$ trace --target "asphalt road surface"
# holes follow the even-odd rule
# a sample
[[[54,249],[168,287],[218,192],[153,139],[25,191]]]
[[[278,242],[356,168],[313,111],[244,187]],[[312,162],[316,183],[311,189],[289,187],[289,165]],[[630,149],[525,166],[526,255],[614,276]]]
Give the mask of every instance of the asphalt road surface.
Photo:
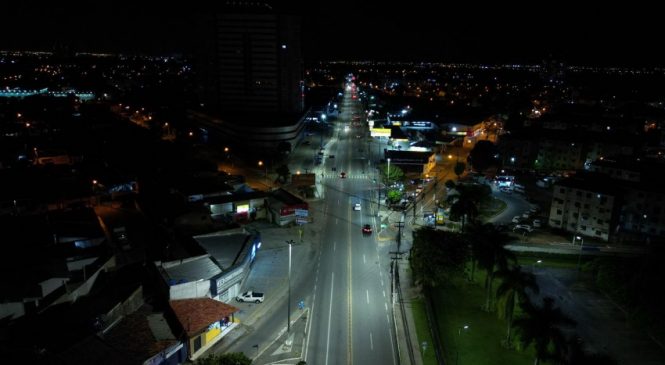
[[[359,102],[347,90],[342,105],[342,113],[336,124],[335,136],[325,152],[336,156],[324,159],[325,175],[322,180],[325,187],[324,218],[327,222],[322,233],[322,244],[313,278],[314,288],[310,326],[306,342],[305,359],[307,363],[326,365],[331,364],[395,364],[394,326],[390,312],[390,280],[387,253],[380,250],[376,240],[376,190],[374,161],[368,155],[368,131],[366,122],[354,127],[350,121],[355,114],[364,119],[364,113]],[[364,236],[361,231],[363,224],[371,224],[374,230],[372,235]],[[356,212],[353,208],[356,203],[361,203],[361,210]],[[379,148],[375,148],[372,152],[378,155]],[[345,178],[340,177],[341,172],[345,172]]]

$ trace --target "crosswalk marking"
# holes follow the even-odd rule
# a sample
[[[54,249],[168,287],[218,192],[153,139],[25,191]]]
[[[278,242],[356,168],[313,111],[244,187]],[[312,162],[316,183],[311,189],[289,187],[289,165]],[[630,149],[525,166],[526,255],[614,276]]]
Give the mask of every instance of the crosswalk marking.
[[[369,176],[367,175],[346,175],[344,179],[369,179]],[[340,174],[324,174],[323,177],[324,178],[328,179],[330,178],[343,179],[338,175]]]

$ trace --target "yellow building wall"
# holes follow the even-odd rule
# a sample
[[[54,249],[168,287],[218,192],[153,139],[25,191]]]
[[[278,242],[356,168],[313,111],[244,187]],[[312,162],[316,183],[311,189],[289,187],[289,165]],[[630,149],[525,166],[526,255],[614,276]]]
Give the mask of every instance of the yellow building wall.
[[[205,343],[208,343],[212,341],[212,339],[213,339],[221,333],[221,328],[215,328],[205,333]]]

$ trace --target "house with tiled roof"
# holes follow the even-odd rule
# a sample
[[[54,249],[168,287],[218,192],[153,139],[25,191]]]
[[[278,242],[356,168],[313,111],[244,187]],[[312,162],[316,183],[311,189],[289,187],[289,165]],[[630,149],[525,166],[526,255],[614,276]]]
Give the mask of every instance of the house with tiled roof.
[[[203,354],[213,345],[218,342],[238,325],[233,315],[240,309],[213,299],[207,298],[196,298],[194,299],[170,300],[170,306],[182,330],[183,341],[188,344],[189,358],[194,360]]]

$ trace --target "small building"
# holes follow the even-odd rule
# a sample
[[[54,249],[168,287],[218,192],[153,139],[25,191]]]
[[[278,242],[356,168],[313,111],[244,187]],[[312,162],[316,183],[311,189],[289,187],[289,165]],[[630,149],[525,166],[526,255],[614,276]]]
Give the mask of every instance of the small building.
[[[219,266],[222,270],[222,272],[212,277],[210,287],[210,297],[224,302],[229,302],[239,294],[243,283],[250,273],[251,267],[256,257],[257,252],[261,245],[261,239],[259,234],[255,232],[251,233],[243,228],[226,230],[193,237],[199,245],[204,249]]]
[[[243,281],[247,278],[261,243],[259,234],[255,232],[249,232],[243,228],[235,228],[192,237],[205,254],[184,259],[167,262],[156,262],[155,264],[163,280],[162,284],[167,288],[171,300],[194,298],[211,298],[229,303],[240,291]]]
[[[155,265],[163,280],[163,283],[167,288],[170,300],[193,298],[211,298],[211,280],[216,276],[222,273],[221,267],[211,258],[209,254],[206,254],[185,259],[166,262],[155,262]]]
[[[296,196],[281,188],[273,191],[268,199],[269,219],[272,222],[281,226],[296,222],[296,210],[308,210],[308,203]]]
[[[196,298],[194,299],[170,300],[170,306],[184,333],[184,340],[187,344],[189,359],[193,361],[202,355],[213,345],[218,342],[234,328],[237,326],[234,315],[239,309],[225,303],[208,298]]]

